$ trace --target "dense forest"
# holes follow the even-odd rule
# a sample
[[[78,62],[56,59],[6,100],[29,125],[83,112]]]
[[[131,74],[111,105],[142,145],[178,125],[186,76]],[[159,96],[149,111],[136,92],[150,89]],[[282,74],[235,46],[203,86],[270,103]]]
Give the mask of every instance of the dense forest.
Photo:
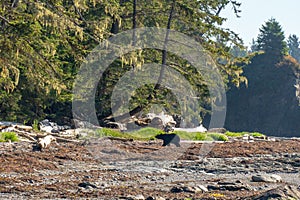
[[[222,17],[222,11],[227,7],[231,7],[233,14],[239,17],[241,3],[234,0],[174,0],[170,1],[154,0],[149,1],[125,0],[53,0],[49,1],[41,0],[2,0],[0,10],[0,88],[0,120],[15,121],[26,124],[30,124],[37,120],[48,118],[59,123],[70,123],[72,117],[73,84],[81,65],[85,62],[85,58],[102,42],[125,31],[146,27],[164,28],[177,31],[194,39],[210,54],[222,76],[223,81],[229,93],[229,104],[236,105],[231,99],[235,99],[237,88],[251,88],[252,79],[259,79],[263,74],[280,69],[291,69],[287,78],[284,70],[276,74],[278,83],[270,82],[266,87],[270,89],[285,82],[289,81],[289,87],[296,99],[296,88],[299,78],[299,65],[300,57],[299,38],[295,35],[290,35],[287,40],[279,23],[275,19],[271,19],[264,24],[260,30],[260,35],[253,42],[251,49],[247,49],[237,34],[221,26],[226,19]],[[132,94],[129,107],[132,115],[142,112],[147,113],[154,104],[159,104],[170,114],[180,114],[183,108],[189,112],[196,112],[197,119],[188,119],[192,122],[201,121],[205,116],[209,118],[212,105],[217,102],[217,98],[210,95],[206,79],[188,62],[179,56],[165,50],[153,49],[140,49],[119,56],[104,72],[97,86],[97,91],[94,99],[98,119],[100,123],[107,119],[111,119],[112,112],[111,103],[111,95],[119,80],[129,71],[137,72],[149,63],[155,63],[162,64],[160,77],[155,84],[149,84],[141,87]],[[195,107],[181,107],[170,89],[161,86],[161,80],[164,76],[164,66],[169,66],[187,79],[196,92],[198,103]],[[258,68],[258,72],[252,73],[252,68]],[[133,47],[136,34],[133,30]],[[243,129],[247,127],[240,127],[232,129]],[[164,43],[168,42],[166,36]],[[178,84],[183,84],[179,79]],[[298,103],[295,109],[299,108]]]

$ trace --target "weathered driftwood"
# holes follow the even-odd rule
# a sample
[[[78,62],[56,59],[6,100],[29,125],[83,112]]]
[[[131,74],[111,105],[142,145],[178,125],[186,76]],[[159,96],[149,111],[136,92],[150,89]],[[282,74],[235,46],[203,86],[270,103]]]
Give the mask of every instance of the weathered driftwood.
[[[80,143],[80,141],[72,139],[68,139],[60,136],[51,134],[51,135],[55,137],[57,142],[67,142],[76,143]]]
[[[27,132],[32,130],[33,128],[31,126],[21,125],[16,125],[13,127],[19,130],[22,130],[27,131]]]
[[[36,135],[28,133],[29,132],[19,130],[14,128],[13,131],[19,135],[19,136],[24,137],[32,141],[36,141],[36,139],[34,138]]]

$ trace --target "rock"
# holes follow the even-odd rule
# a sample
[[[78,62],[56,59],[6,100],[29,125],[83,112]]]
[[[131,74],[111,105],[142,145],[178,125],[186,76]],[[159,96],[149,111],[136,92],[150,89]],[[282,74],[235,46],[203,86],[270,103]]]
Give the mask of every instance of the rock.
[[[267,191],[264,193],[251,198],[251,200],[276,200],[274,199],[280,200],[287,199],[285,200],[292,199],[300,199],[300,192],[297,188],[296,186],[291,185],[287,185],[285,186],[281,186],[277,188]],[[248,199],[250,200],[250,198]]]
[[[160,117],[156,117],[152,119],[150,124],[148,125],[151,127],[159,129],[164,129],[164,125],[162,119]]]
[[[271,175],[266,174],[264,175],[255,175],[251,177],[252,181],[257,182],[269,182],[274,183],[283,181],[282,180],[282,178],[278,175],[273,174]]]
[[[173,188],[172,187],[170,191],[173,193],[180,193],[184,191],[183,188],[175,186]]]
[[[145,197],[141,194],[135,196],[131,195],[127,196],[126,199],[127,200],[145,200]]]
[[[78,186],[86,189],[97,188],[98,188],[96,185],[89,182],[81,182],[83,183],[79,183]]]
[[[145,200],[145,197],[141,194],[137,195],[134,197],[134,200]]]
[[[147,200],[167,200],[165,198],[161,197],[154,197],[150,196],[145,199]]]
[[[136,124],[140,125],[141,126],[145,126],[149,125],[151,127],[159,129],[164,130],[167,132],[171,132],[176,125],[176,122],[171,115],[164,114],[164,112],[159,113],[161,114],[149,113],[146,116],[146,117],[138,119],[135,120]]]
[[[182,188],[184,192],[195,193],[196,193],[196,189],[192,187],[188,186],[186,186]]]
[[[208,185],[207,188],[209,190],[223,190],[232,191],[236,191],[245,190],[250,191],[253,189],[248,185],[244,184],[241,182],[219,182],[218,185]]]
[[[205,192],[209,192],[208,191],[207,187],[202,185],[199,185],[195,187],[199,188],[201,191]]]
[[[155,198],[151,196],[150,196],[145,199],[146,200],[155,200]]]
[[[194,187],[188,186],[174,186],[171,190],[172,193],[179,193],[183,192],[192,193],[198,193],[204,191],[208,191],[206,187],[200,185],[200,187],[198,186]]]
[[[244,134],[242,138],[244,140],[249,140],[249,134]]]
[[[117,122],[113,122],[109,121],[110,122],[106,122],[105,127],[113,129],[117,129],[121,131],[126,131],[127,129],[126,125],[122,123]]]

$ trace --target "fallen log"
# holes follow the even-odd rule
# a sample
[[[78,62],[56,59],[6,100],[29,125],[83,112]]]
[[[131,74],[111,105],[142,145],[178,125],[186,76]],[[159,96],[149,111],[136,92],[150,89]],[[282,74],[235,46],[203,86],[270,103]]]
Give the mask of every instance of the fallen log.
[[[76,143],[80,143],[80,141],[72,139],[68,139],[57,135],[58,134],[50,134],[54,137],[55,137],[57,142],[67,142]]]
[[[37,141],[34,137],[37,135],[33,135],[27,132],[19,130],[14,128],[13,131],[14,132],[18,134],[19,136],[24,137],[32,141]]]

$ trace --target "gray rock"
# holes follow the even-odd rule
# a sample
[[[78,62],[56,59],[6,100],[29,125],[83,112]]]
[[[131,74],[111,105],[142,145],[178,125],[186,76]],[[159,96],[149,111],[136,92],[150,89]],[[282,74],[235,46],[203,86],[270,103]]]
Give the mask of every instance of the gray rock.
[[[202,191],[204,192],[208,192],[208,190],[206,186],[202,185],[198,185],[197,188],[198,188]]]
[[[79,183],[78,186],[86,189],[98,188],[96,185],[89,182],[81,182],[83,183]]]
[[[219,182],[218,185],[208,185],[207,188],[209,190],[219,190],[236,191],[245,190],[249,191],[253,190],[250,186],[239,181],[235,182]]]
[[[264,175],[256,175],[252,176],[252,181],[257,182],[268,182],[272,183],[281,182],[282,180],[282,178],[278,175],[272,174],[270,175],[266,174]]]
[[[279,200],[288,199],[292,200],[295,199],[300,199],[300,192],[297,188],[296,186],[288,185],[284,186],[281,186],[277,188],[270,190],[269,190],[262,194],[258,195],[254,197],[251,197],[251,200]],[[250,200],[250,198],[248,199],[249,200]]]

